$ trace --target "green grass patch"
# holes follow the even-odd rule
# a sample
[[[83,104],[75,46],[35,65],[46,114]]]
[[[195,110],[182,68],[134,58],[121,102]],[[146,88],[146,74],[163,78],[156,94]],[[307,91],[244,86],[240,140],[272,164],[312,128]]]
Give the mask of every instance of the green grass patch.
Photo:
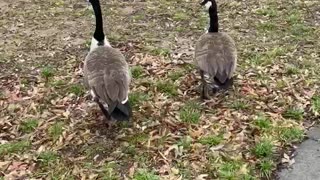
[[[177,21],[181,21],[189,19],[189,17],[188,13],[180,11],[179,11],[175,13],[173,17],[174,20]]]
[[[38,120],[34,119],[28,119],[25,121],[21,122],[20,128],[19,128],[21,132],[26,133],[30,133],[34,131],[38,126]]]
[[[201,115],[201,107],[198,103],[191,101],[189,102],[187,102],[180,110],[179,115],[180,113],[180,118],[183,122],[196,124],[197,123],[199,122]]]
[[[185,74],[186,73],[182,70],[173,70],[175,71],[171,71],[168,75],[168,76],[172,81],[176,81],[177,80]]]
[[[303,120],[304,111],[301,109],[293,108],[289,108],[281,115],[285,118],[288,119],[292,119],[300,121]]]
[[[312,31],[312,28],[303,24],[294,24],[291,28],[291,34],[299,40],[306,38],[306,37],[311,35]]]
[[[268,118],[264,116],[259,116],[254,122],[254,123],[259,129],[263,130],[267,130],[271,128],[272,127],[271,120]]]
[[[52,88],[53,87],[58,88],[67,84],[65,81],[61,80],[58,80],[51,83]]]
[[[77,96],[81,96],[85,93],[85,89],[83,85],[78,84],[74,84],[69,87],[69,92],[76,95]]]
[[[259,170],[261,174],[261,177],[265,177],[269,179],[272,173],[274,167],[274,163],[270,160],[262,160],[259,165]]]
[[[273,59],[277,57],[285,55],[287,51],[286,50],[285,48],[281,47],[274,47],[273,49],[266,52],[266,56],[270,59]]]
[[[223,135],[219,135],[215,136],[211,135],[212,136],[208,136],[200,138],[199,142],[204,145],[213,146],[215,146],[219,144],[223,141]]]
[[[41,152],[38,157],[37,159],[41,162],[41,165],[45,166],[49,166],[49,165],[54,163],[58,160],[59,156],[56,152],[50,151],[43,151],[45,152]]]
[[[94,144],[93,144],[89,146],[85,146],[83,149],[83,150],[85,154],[88,158],[92,158],[98,154],[101,154],[105,152],[106,150],[105,146],[104,148],[105,145],[100,143],[96,143]]]
[[[241,166],[238,162],[232,161],[228,162],[223,163],[220,167],[219,165],[218,172],[218,174],[220,178],[225,179],[231,179],[229,180],[237,179],[238,175],[238,172],[241,167]]]
[[[192,139],[190,136],[186,136],[182,138],[181,138],[178,143],[178,146],[181,146],[185,149],[189,149],[191,147]]]
[[[268,22],[259,23],[257,27],[258,31],[263,32],[268,32],[276,30],[277,26],[272,22],[270,21],[266,21]]]
[[[52,77],[53,77],[55,72],[52,67],[47,66],[41,69],[41,76],[47,80]]]
[[[138,65],[139,66],[133,66],[131,69],[131,73],[133,78],[137,79],[142,77],[144,73],[144,70],[142,66]]]
[[[49,135],[53,140],[57,140],[62,134],[64,130],[63,129],[64,123],[62,122],[57,122],[51,126],[48,130]]]
[[[263,157],[270,157],[272,155],[273,151],[273,146],[271,142],[266,140],[264,140],[262,141],[257,143],[253,149],[253,153],[258,157],[260,158]]]
[[[108,36],[108,40],[111,42],[119,42],[117,41],[121,40],[122,36],[121,38],[121,35],[115,32],[110,32],[110,34]]]
[[[277,10],[273,7],[266,7],[268,8],[258,9],[256,12],[256,14],[264,16],[272,17],[276,17],[278,14]]]
[[[158,48],[153,48],[151,51],[151,52],[153,55],[162,56],[169,56],[170,54],[170,49],[157,47]]]
[[[313,96],[311,102],[311,108],[314,114],[319,115],[320,113],[320,96]]]
[[[290,24],[292,25],[294,24],[298,24],[302,22],[302,16],[300,12],[296,10],[293,10],[288,16],[286,21]]]
[[[117,168],[117,164],[114,162],[107,162],[102,168],[102,173],[100,173],[100,176],[102,176],[102,180],[117,180],[121,179],[121,178],[117,172],[116,170]]]
[[[157,89],[158,90],[163,93],[164,93],[169,96],[173,96],[178,95],[177,86],[178,85],[176,85],[171,81],[158,81],[155,85]]]
[[[286,68],[286,74],[288,75],[292,75],[299,74],[299,70],[296,66],[292,65],[287,65]]]
[[[22,153],[31,148],[31,142],[26,140],[20,140],[22,141],[11,142],[4,144],[0,144],[0,156],[3,156],[7,154],[20,153]]]
[[[293,127],[289,128],[285,128],[280,130],[280,138],[287,143],[298,142],[302,140],[303,140],[304,136],[304,131],[300,129]]]
[[[147,141],[149,137],[149,135],[142,133],[138,134],[136,134],[133,136],[127,138],[128,143],[131,144],[136,144],[143,143]]]
[[[146,169],[140,169],[134,174],[133,179],[134,180],[160,180],[160,177],[157,175],[152,171],[150,171]]]
[[[231,104],[231,108],[235,109],[236,110],[244,110],[248,108],[248,104],[246,102],[237,100],[235,101]]]
[[[133,92],[129,94],[129,102],[132,107],[137,107],[143,103],[144,101],[148,101],[150,98],[150,97],[147,93],[139,92]]]
[[[145,19],[145,15],[143,14],[137,14],[133,16],[133,19],[136,20],[141,20]]]

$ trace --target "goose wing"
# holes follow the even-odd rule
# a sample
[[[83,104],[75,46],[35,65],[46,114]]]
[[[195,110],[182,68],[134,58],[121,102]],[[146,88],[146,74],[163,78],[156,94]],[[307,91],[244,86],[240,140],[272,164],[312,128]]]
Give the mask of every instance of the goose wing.
[[[223,33],[207,33],[202,36],[199,40],[196,45],[195,54],[195,60],[200,69],[206,72],[212,76],[217,78],[223,84],[227,79],[227,78],[231,78],[235,69],[236,61],[237,58],[235,44],[233,40],[227,34]]]
[[[130,83],[129,69],[124,57],[121,53],[116,50],[111,50],[105,49],[99,52],[92,51],[92,53],[87,56],[85,63],[85,73],[89,88],[94,90],[94,92],[98,98],[109,105],[115,102],[122,102],[126,100],[128,96],[129,85]]]

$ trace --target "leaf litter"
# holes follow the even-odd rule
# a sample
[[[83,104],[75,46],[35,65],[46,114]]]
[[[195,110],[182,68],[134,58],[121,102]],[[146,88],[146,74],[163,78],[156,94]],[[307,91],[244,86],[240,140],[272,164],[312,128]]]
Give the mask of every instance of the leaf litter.
[[[120,3],[116,1],[102,2],[106,21],[106,29],[110,36],[111,43],[125,52],[131,66],[142,66],[142,74],[133,79],[131,87],[135,104],[132,122],[118,124],[112,131],[106,128],[98,108],[82,92],[81,66],[88,49],[86,39],[91,36],[94,21],[90,8],[79,2],[53,0],[32,2],[28,0],[11,3],[0,3],[0,7],[3,14],[0,19],[0,33],[5,35],[6,46],[1,47],[5,55],[0,55],[1,68],[0,85],[0,175],[8,179],[22,178],[127,179],[202,179],[250,177],[267,178],[277,167],[266,164],[261,170],[261,162],[283,163],[290,165],[294,163],[294,158],[290,154],[295,144],[303,139],[303,132],[319,118],[319,54],[316,50],[320,45],[317,39],[320,32],[316,30],[319,26],[316,5],[320,2],[316,1],[289,3],[285,1],[259,1],[250,0],[245,3],[224,1],[219,2],[221,29],[230,33],[237,43],[239,54],[239,61],[234,88],[228,92],[219,94],[211,100],[204,103],[199,102],[199,77],[192,63],[194,43],[207,25],[207,15],[196,1],[183,1],[179,3],[172,1],[131,1]],[[5,17],[16,17],[16,24]],[[171,88],[163,88],[165,83],[173,84]],[[299,29],[307,31],[299,36]],[[292,13],[298,14],[293,22]],[[192,120],[183,114],[192,115]],[[198,105],[190,105],[191,101]]]

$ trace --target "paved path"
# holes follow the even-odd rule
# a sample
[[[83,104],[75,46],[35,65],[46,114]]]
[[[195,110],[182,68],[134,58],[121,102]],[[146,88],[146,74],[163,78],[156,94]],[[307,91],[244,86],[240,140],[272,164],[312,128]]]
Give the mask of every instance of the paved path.
[[[287,169],[283,169],[279,174],[280,180],[320,180],[320,126],[312,128],[311,128],[308,134],[309,139],[305,141],[298,147],[297,151],[298,155],[295,158],[295,162],[292,166]]]

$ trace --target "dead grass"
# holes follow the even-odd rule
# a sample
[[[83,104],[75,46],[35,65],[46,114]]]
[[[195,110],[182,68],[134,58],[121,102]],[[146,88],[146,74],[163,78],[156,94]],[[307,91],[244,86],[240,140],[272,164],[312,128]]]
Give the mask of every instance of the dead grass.
[[[219,1],[221,29],[228,32],[236,41],[239,53],[239,61],[234,89],[226,96],[219,95],[204,104],[200,104],[198,91],[199,79],[197,71],[191,66],[194,43],[207,26],[207,13],[198,5],[198,1],[129,1],[125,2],[111,1],[101,4],[104,10],[107,33],[113,46],[120,48],[126,55],[132,67],[133,78],[130,99],[134,106],[134,116],[131,123],[119,125],[111,131],[105,128],[98,108],[85,98],[80,68],[88,49],[88,41],[91,37],[94,21],[91,10],[82,2],[53,0],[47,1],[14,0],[9,3],[1,3],[0,32],[6,37],[0,43],[3,53],[0,57],[1,64],[0,87],[0,176],[15,178],[21,177],[59,179],[137,179],[193,179],[202,177],[206,179],[251,179],[270,178],[286,149],[294,143],[301,141],[311,119],[317,119],[319,115],[319,86],[320,58],[318,53],[320,32],[316,6],[320,5],[318,1],[261,1],[249,0],[245,2]]]

